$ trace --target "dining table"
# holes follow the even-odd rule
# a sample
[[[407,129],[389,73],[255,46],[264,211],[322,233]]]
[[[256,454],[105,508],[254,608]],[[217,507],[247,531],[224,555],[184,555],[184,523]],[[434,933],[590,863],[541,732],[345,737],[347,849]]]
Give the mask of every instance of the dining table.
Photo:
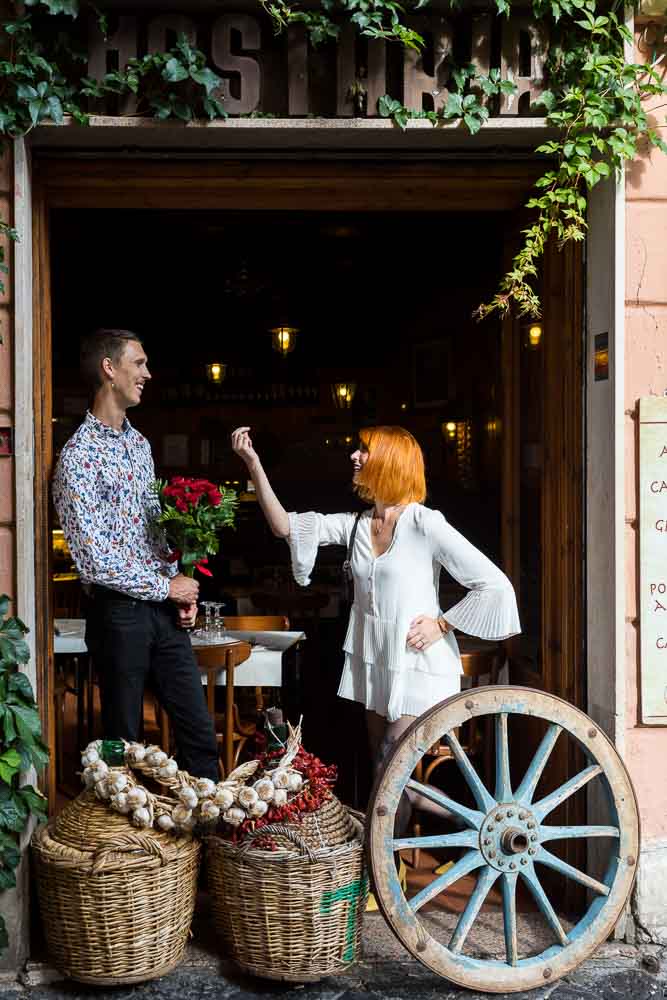
[[[298,693],[300,686],[300,662],[299,649],[306,636],[303,631],[261,631],[227,630],[219,635],[205,636],[198,630],[189,634],[196,655],[197,647],[228,644],[249,643],[250,655],[233,669],[233,687],[263,687],[284,689],[287,713],[298,711]],[[92,738],[93,724],[93,667],[85,642],[85,619],[60,619],[55,619],[54,636],[54,655],[70,655],[75,661],[75,689],[77,693],[77,737],[82,746]],[[202,684],[207,686],[209,677],[213,676],[216,686],[226,686],[228,671],[224,667],[213,674],[209,671],[202,671]]]

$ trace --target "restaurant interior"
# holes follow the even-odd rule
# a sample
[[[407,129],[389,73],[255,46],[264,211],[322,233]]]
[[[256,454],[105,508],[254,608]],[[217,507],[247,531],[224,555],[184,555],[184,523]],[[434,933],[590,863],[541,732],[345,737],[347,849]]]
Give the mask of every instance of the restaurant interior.
[[[362,426],[397,423],[411,430],[423,448],[427,465],[428,505],[442,510],[452,523],[495,561],[501,562],[502,371],[500,322],[493,318],[478,324],[473,309],[493,292],[502,267],[508,218],[501,213],[475,216],[452,213],[267,213],[61,210],[51,217],[53,337],[53,440],[55,457],[83,418],[89,400],[78,371],[79,337],[100,326],[134,330],[145,344],[152,378],[130,420],[151,442],[158,476],[197,475],[237,490],[240,499],[236,528],[222,533],[220,554],[209,563],[213,577],[201,579],[201,599],[221,603],[224,616],[273,615],[289,620],[289,629],[305,635],[289,652],[298,658],[296,693],[289,702],[283,689],[234,688],[235,724],[257,719],[257,697],[303,715],[304,745],[339,768],[338,795],[351,805],[364,809],[372,782],[361,707],[335,697],[343,662],[341,647],[347,618],[341,576],[344,553],[338,548],[321,549],[310,588],[299,588],[292,579],[287,545],[268,532],[243,466],[231,450],[230,432],[247,424],[278,496],[288,510],[360,510],[352,485],[350,458]],[[59,655],[56,642],[55,675],[56,754],[59,796],[76,794],[80,746],[101,733],[94,663],[81,667],[81,657]],[[80,583],[53,512],[53,613],[57,622],[80,620],[84,613]],[[463,653],[483,659],[479,675],[496,680],[504,664],[502,649],[481,650],[461,636]],[[144,736],[159,743],[165,732],[158,707],[147,694]],[[442,571],[441,607],[445,609],[461,597],[461,587]],[[539,347],[539,325],[525,345],[528,355]],[[538,572],[527,554],[525,573]]]

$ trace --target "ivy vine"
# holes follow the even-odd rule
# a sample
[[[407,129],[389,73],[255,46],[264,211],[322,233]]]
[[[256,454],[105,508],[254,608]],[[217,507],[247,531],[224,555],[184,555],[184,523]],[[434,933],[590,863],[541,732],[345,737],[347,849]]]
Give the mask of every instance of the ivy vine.
[[[37,790],[28,784],[21,784],[21,776],[32,768],[42,769],[48,760],[48,750],[41,738],[41,723],[31,684],[27,676],[19,668],[29,661],[29,648],[25,640],[26,627],[20,619],[8,615],[9,597],[2,595],[0,601],[0,892],[16,885],[15,871],[21,859],[20,837],[27,827],[31,816],[40,821],[46,820],[46,798]],[[0,950],[9,944],[4,921],[0,916]]]
[[[555,239],[559,245],[585,239],[587,196],[593,185],[619,171],[625,161],[635,158],[640,137],[666,152],[667,145],[643,108],[646,99],[667,92],[656,62],[627,62],[626,49],[634,42],[623,20],[623,0],[532,0],[532,15],[544,23],[549,40],[546,65],[547,89],[540,98],[547,124],[558,129],[558,138],[539,146],[536,151],[546,158],[546,169],[527,205],[535,219],[524,231],[522,245],[492,300],[477,309],[480,319],[495,311],[505,313],[513,307],[521,314],[539,316],[538,269],[547,241]],[[79,0],[27,0],[2,27],[7,43],[0,65],[0,135],[10,138],[22,135],[46,119],[60,124],[68,114],[81,124],[88,123],[90,99],[135,98],[137,114],[151,114],[160,119],[220,118],[227,114],[217,92],[222,81],[206,63],[205,55],[182,38],[167,52],[147,55],[95,81],[83,75],[86,56],[71,27],[80,15]],[[426,42],[410,23],[410,16],[428,7],[429,0],[320,0],[317,8],[304,7],[301,0],[256,0],[279,32],[294,23],[303,24],[315,45],[337,38],[345,20],[367,39],[382,39],[420,50]],[[408,108],[389,93],[380,99],[377,111],[404,130],[414,118],[428,119],[435,127],[458,120],[474,135],[488,119],[490,103],[515,88],[496,68],[481,76],[473,65],[450,64],[446,73],[447,100],[438,112]],[[510,14],[511,0],[490,0],[498,14]],[[95,6],[101,31],[106,32],[106,14]],[[17,233],[3,225],[3,231],[13,240]],[[460,0],[449,0],[453,10]]]

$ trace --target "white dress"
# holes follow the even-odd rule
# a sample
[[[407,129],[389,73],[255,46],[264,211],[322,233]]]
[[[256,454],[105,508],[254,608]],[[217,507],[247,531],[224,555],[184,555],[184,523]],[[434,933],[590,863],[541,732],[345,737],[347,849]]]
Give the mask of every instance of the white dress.
[[[390,546],[381,556],[374,556],[371,541],[371,510],[360,516],[351,559],[355,595],[344,645],[345,663],[338,693],[343,698],[357,701],[392,722],[404,715],[417,715],[460,690],[461,662],[457,643],[452,631],[422,652],[407,646],[406,639],[411,621],[420,614],[436,617],[441,613],[452,627],[487,640],[502,640],[521,631],[514,591],[508,579],[492,562],[451,526],[440,512],[411,502],[399,517]],[[291,532],[288,538],[295,580],[302,586],[308,585],[320,545],[339,545],[347,547],[356,516],[353,512],[327,515],[309,512],[289,514]],[[439,606],[439,579],[442,566],[470,592],[458,604],[441,612]]]

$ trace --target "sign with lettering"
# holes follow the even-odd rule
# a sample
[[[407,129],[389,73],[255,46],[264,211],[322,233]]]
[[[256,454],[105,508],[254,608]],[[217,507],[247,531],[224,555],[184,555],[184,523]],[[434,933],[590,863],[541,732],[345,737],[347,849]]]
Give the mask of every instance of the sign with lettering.
[[[495,66],[517,85],[516,94],[492,98],[488,108],[493,115],[527,115],[543,89],[545,42],[542,25],[524,14],[499,17],[487,10],[455,11],[412,18],[410,22],[427,41],[423,52],[358,36],[350,24],[343,25],[337,42],[313,47],[303,26],[296,25],[276,36],[268,18],[242,13],[207,14],[138,12],[136,7],[130,13],[110,14],[107,38],[102,37],[95,17],[91,18],[88,39],[88,74],[99,79],[108,71],[124,67],[130,58],[170,48],[181,33],[205,52],[213,69],[223,78],[222,95],[228,114],[283,117],[354,117],[377,116],[377,100],[387,92],[412,109],[438,110],[447,102],[452,59],[473,63],[484,76]],[[95,106],[95,113],[134,113],[136,106],[131,98],[120,107]]]
[[[640,626],[641,720],[646,724],[667,725],[667,398],[654,396],[640,399],[640,416],[639,528],[640,536]]]

